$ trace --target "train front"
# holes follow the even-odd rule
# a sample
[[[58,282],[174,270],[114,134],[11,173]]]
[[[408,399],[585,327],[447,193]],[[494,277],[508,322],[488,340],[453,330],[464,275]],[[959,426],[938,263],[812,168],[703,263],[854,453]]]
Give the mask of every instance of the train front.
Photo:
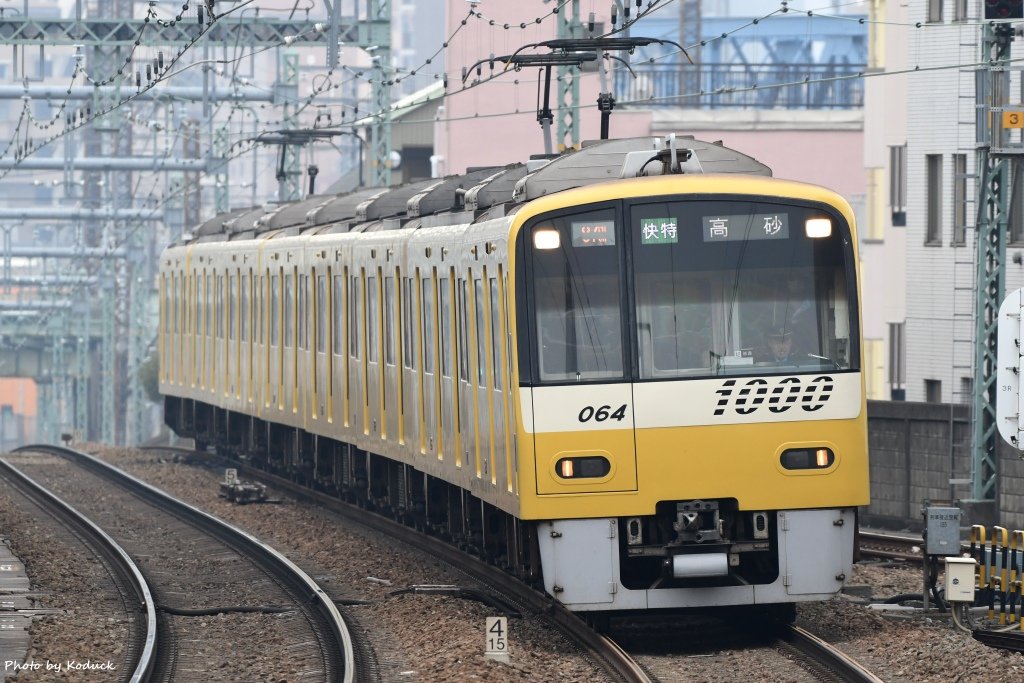
[[[590,611],[788,603],[829,598],[840,589],[852,565],[857,506],[869,503],[865,401],[862,383],[854,226],[849,206],[837,195],[817,187],[763,178],[703,176],[639,181],[575,190],[538,202],[515,235],[516,309],[521,428],[519,440],[522,518],[536,520],[546,590],[572,609]]]

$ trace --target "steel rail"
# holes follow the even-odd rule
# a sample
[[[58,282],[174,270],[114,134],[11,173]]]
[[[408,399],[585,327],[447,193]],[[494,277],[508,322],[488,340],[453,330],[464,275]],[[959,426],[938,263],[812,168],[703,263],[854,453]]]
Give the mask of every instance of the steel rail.
[[[16,449],[15,452],[40,452],[57,455],[75,461],[100,476],[116,482],[145,500],[158,503],[160,508],[209,533],[228,545],[254,560],[281,580],[287,588],[312,615],[326,626],[335,643],[322,644],[326,664],[339,651],[343,656],[341,680],[345,683],[352,683],[356,680],[355,651],[351,635],[345,622],[333,600],[309,575],[281,553],[245,531],[164,492],[95,457],[72,449],[50,445],[30,445]]]
[[[117,542],[86,516],[6,461],[0,458],[0,468],[2,475],[27,497],[49,513],[60,523],[76,532],[92,544],[92,549],[105,559],[110,572],[120,575],[114,580],[130,589],[145,617],[142,630],[138,626],[138,622],[133,620],[136,641],[142,641],[142,646],[129,663],[132,668],[132,674],[128,680],[132,683],[144,683],[151,680],[158,654],[157,618],[155,599],[144,576],[130,556]],[[129,653],[133,649],[129,643]]]
[[[827,668],[834,673],[845,683],[884,683],[884,681],[876,676],[852,658],[825,641],[805,630],[795,625],[787,625],[786,629],[781,633],[780,638]]]
[[[627,683],[651,683],[651,679],[635,660],[609,638],[596,632],[578,616],[560,604],[497,567],[465,553],[439,539],[425,535],[396,521],[362,509],[320,492],[309,489],[273,474],[237,463],[238,472],[286,490],[297,497],[311,501],[372,530],[389,536],[422,552],[430,554],[455,567],[477,580],[509,595],[534,612],[546,616],[566,635],[611,673]]]

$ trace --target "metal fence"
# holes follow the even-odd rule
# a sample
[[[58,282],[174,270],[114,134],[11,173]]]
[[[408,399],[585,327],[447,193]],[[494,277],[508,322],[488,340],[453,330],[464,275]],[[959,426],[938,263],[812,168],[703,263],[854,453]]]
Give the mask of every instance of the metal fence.
[[[624,68],[615,70],[614,84],[616,101],[620,104],[633,104],[651,107],[800,109],[847,109],[863,107],[864,89],[862,75],[867,65],[837,62],[825,64],[788,64],[755,66],[751,65],[703,63],[695,65],[673,64],[637,64],[632,66],[633,73]]]

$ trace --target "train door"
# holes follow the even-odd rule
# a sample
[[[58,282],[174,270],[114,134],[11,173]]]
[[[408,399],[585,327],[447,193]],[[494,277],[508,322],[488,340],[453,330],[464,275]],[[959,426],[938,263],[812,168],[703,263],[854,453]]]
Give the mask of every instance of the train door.
[[[504,333],[502,325],[504,306],[500,267],[496,278],[492,273],[487,282],[488,311],[490,362],[490,371],[491,445],[491,480],[494,484],[507,487],[511,480],[508,470],[508,450],[506,444],[506,411],[504,387],[507,381],[504,376]]]
[[[382,369],[381,364],[382,342],[381,344],[380,269],[373,269],[366,275],[366,346],[365,350],[366,386],[365,400],[366,410],[365,422],[367,433],[374,438],[379,438],[384,432],[382,409],[381,375]]]
[[[277,413],[284,409],[284,355],[283,332],[283,300],[282,291],[284,276],[283,267],[279,267],[270,277],[270,295],[269,346],[270,408]]]
[[[457,313],[457,347],[458,367],[457,400],[458,404],[460,457],[472,470],[476,476],[480,477],[479,444],[477,437],[475,407],[476,403],[475,388],[475,371],[473,360],[475,348],[471,330],[473,314],[471,296],[472,279],[458,278],[457,283],[456,301]]]
[[[334,420],[340,425],[345,426],[349,424],[347,383],[348,371],[348,318],[346,314],[347,304],[348,268],[333,273],[332,306],[333,319],[331,340],[333,347],[332,351],[333,363],[331,378],[332,389],[330,401]]]
[[[328,345],[329,336],[330,306],[328,287],[330,280],[330,268],[326,274],[322,271],[318,272],[314,268],[313,277],[315,284],[313,291],[313,313],[311,320],[314,327],[311,377],[312,381],[311,395],[313,400],[311,411],[313,418],[327,421],[329,417],[330,369],[331,363],[330,354],[331,350]]]
[[[418,345],[418,336],[415,331],[419,329],[416,291],[418,279],[418,270],[415,277],[405,276],[401,280],[401,347],[400,352],[402,369],[401,398],[401,443],[421,444],[422,418],[420,411],[421,402],[419,398],[421,389],[417,372],[420,365],[421,352]]]
[[[400,342],[397,335],[397,327],[401,305],[397,296],[397,277],[395,273],[385,271],[383,279],[383,305],[382,309],[383,331],[382,400],[384,408],[382,436],[392,443],[399,443],[401,439],[400,429],[401,411],[400,407],[401,395],[401,379],[398,364],[398,359]]]
[[[526,249],[532,254],[525,283],[533,292],[528,296],[533,368],[532,411],[537,490],[538,494],[555,494],[637,490],[637,472],[632,385],[627,380],[628,317],[624,314],[626,297],[624,239],[617,210],[611,207],[541,219],[525,232]],[[580,460],[581,453],[594,460]]]
[[[227,276],[227,343],[226,347],[227,373],[227,379],[226,392],[229,398],[237,395],[238,383],[238,377],[240,370],[237,342],[238,338],[237,330],[238,316],[238,276],[237,271],[228,271]]]
[[[456,312],[453,304],[455,288],[454,269],[439,280],[439,324],[440,338],[439,349],[441,378],[439,407],[441,418],[440,458],[453,459],[456,467],[461,467],[463,462],[459,444],[459,425],[458,402],[456,398],[457,365],[456,360]]]
[[[492,481],[495,474],[492,459],[491,422],[489,391],[488,353],[489,315],[484,289],[487,280],[485,268],[481,276],[472,279],[472,315],[474,344],[473,363],[473,391],[476,439],[476,466],[477,476]]]
[[[365,434],[369,433],[369,422],[367,414],[367,402],[365,356],[365,299],[364,295],[365,269],[360,269],[350,277],[349,294],[349,361],[348,402],[351,414],[351,426]]]
[[[421,373],[421,417],[420,448],[422,453],[432,455],[441,453],[438,435],[438,406],[440,399],[440,378],[437,370],[438,360],[437,356],[438,342],[436,269],[430,277],[421,277],[419,282],[420,314],[422,322],[420,330],[422,354]]]
[[[283,384],[279,400],[286,414],[295,410],[293,387],[295,382],[296,336],[296,327],[295,294],[296,288],[294,268],[285,268],[282,284],[283,322],[282,356]]]

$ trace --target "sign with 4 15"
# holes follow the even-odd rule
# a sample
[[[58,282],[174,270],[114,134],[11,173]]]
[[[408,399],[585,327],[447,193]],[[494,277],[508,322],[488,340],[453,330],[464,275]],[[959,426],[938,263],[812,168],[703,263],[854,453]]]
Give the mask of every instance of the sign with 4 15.
[[[603,422],[609,419],[613,419],[621,422],[626,416],[627,404],[624,404],[613,410],[611,406],[605,405],[597,407],[591,406],[585,406],[580,412],[578,416],[578,422],[585,423],[592,420],[598,422]]]

